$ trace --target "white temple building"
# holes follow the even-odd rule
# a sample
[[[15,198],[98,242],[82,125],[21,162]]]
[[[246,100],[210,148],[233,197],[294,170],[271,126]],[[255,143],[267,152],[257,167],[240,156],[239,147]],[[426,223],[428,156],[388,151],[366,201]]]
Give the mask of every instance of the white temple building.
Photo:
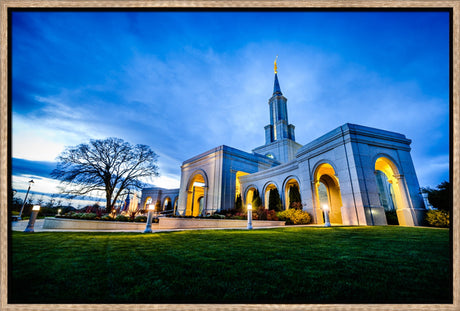
[[[233,208],[237,196],[241,195],[243,206],[251,202],[255,189],[259,192],[263,207],[269,207],[269,191],[275,188],[278,190],[284,210],[290,207],[289,192],[292,186],[296,186],[300,193],[302,208],[312,216],[313,223],[324,224],[323,207],[330,209],[330,219],[332,224],[355,225],[387,225],[385,211],[395,210],[400,225],[410,226],[421,225],[425,209],[410,151],[411,140],[398,133],[347,123],[336,128],[307,144],[301,145],[295,141],[295,126],[288,123],[287,99],[283,96],[278,79],[275,61],[274,91],[269,101],[270,122],[265,128],[265,144],[254,149],[250,153],[222,145],[182,162],[180,189],[147,188],[142,190],[141,205],[144,209],[148,203],[159,202],[162,210],[171,209],[175,215],[200,216],[210,215],[217,211]]]

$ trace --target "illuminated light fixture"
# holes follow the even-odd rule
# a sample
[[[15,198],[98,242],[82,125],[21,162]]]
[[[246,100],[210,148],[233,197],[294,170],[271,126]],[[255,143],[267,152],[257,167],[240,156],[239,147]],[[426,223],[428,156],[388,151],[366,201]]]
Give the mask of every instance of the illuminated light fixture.
[[[144,229],[144,233],[152,233],[152,229],[151,228],[153,213],[155,210],[155,204],[149,204],[148,211],[147,221],[145,231]]]
[[[331,227],[331,224],[329,220],[329,210],[330,210],[328,205],[327,204],[323,204],[323,208],[325,221],[325,227]]]
[[[34,205],[32,209],[32,212],[27,226],[24,232],[28,232],[33,233],[34,231],[34,226],[38,213],[40,210],[40,205]]]
[[[248,220],[247,229],[253,229],[252,224],[252,204],[248,204],[247,207],[247,214]]]

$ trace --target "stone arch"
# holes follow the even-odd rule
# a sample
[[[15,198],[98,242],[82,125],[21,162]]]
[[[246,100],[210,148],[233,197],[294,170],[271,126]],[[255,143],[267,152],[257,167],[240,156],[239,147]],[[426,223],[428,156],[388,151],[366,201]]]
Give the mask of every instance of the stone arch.
[[[190,176],[187,183],[187,189],[189,189],[191,185],[192,184],[190,184],[193,179],[194,178],[198,175],[200,175],[202,176],[204,180],[204,183],[207,187],[208,185],[208,178],[206,172],[202,169],[198,169],[194,171]]]
[[[235,176],[235,201],[237,198],[239,194],[244,205],[244,198],[245,194],[242,188],[242,186],[239,180],[239,177],[249,175],[249,173],[242,171],[236,171]]]
[[[277,183],[273,181],[266,182],[263,188],[263,193],[261,194],[261,198],[263,198],[263,205],[268,211],[269,207],[269,191],[276,188],[280,194],[280,198],[282,203],[283,203],[282,201],[281,194],[279,190],[280,189],[277,184]]]
[[[334,167],[330,162],[323,162],[315,166],[314,175],[314,189],[317,219],[321,220],[324,219],[323,210],[328,207],[329,211],[330,223],[342,224],[342,217],[341,212],[342,204],[342,200],[340,188],[340,183]]]
[[[185,215],[190,216],[197,216],[201,215],[206,212],[207,198],[208,180],[205,170],[199,169],[192,173],[189,178],[187,183],[187,187],[186,210]],[[198,201],[203,197],[202,201]],[[201,203],[201,208],[199,207]]]
[[[167,209],[168,203],[170,203],[171,204],[171,208],[172,208],[172,201],[170,197],[168,196],[166,196],[163,200],[162,207],[162,211],[166,211]]]
[[[147,210],[149,206],[148,205],[153,203],[153,198],[150,196],[148,196],[145,200],[143,206],[142,210],[143,208],[143,210]]]
[[[260,192],[255,184],[249,184],[244,190],[242,200],[243,198],[244,209],[246,209],[248,204],[250,203],[252,204],[254,192],[256,190]]]
[[[299,193],[300,195],[300,184],[299,179],[298,177],[294,175],[290,175],[284,180],[283,185],[284,198],[285,204],[283,205],[285,210],[290,208],[291,201],[290,203],[290,194],[289,196],[290,188],[291,186],[295,185],[298,187]]]
[[[176,215],[178,203],[178,197],[177,195],[174,199],[173,204],[173,214]]]
[[[388,206],[385,206],[384,201],[392,202],[391,203],[396,211],[396,213],[399,225],[413,226],[414,222],[410,207],[409,197],[406,190],[404,176],[399,172],[401,172],[396,163],[391,157],[385,154],[379,154],[374,159],[374,171],[378,187],[378,191],[380,199],[380,203],[388,210]],[[381,172],[386,178],[379,178],[379,172]],[[388,191],[384,188],[378,186],[383,184],[383,185],[388,187]]]
[[[377,160],[381,158],[385,159],[395,174],[402,174],[402,171],[399,164],[398,163],[394,158],[386,153],[377,153],[373,158],[372,164],[373,163],[375,164]]]
[[[335,173],[334,173],[335,175],[333,176],[337,177],[336,173],[338,170],[337,166],[331,161],[330,161],[326,159],[322,159],[318,161],[317,161],[313,167],[312,166],[312,171],[310,172],[310,176],[315,176],[316,173],[319,167],[325,164],[331,166]]]

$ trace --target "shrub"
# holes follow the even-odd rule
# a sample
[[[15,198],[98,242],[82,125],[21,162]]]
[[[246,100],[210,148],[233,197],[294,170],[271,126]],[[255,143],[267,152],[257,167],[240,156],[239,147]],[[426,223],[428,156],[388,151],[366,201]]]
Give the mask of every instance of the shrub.
[[[291,225],[307,224],[311,222],[311,217],[309,213],[298,209],[287,209],[289,210],[282,211],[277,213],[279,220],[283,220],[286,221],[286,224]]]
[[[75,219],[80,219],[82,217],[83,213],[71,213],[70,216],[70,218]]]
[[[95,219],[97,216],[97,214],[95,213],[83,213],[82,215],[81,213],[80,219],[91,220]]]
[[[277,212],[274,210],[267,210],[262,206],[255,212],[257,213],[253,213],[253,219],[256,220],[270,220],[277,221],[278,219]]]
[[[135,217],[134,221],[137,222],[146,222],[147,220],[147,216],[143,216],[142,215]]]
[[[130,218],[124,215],[119,215],[117,216],[116,216],[115,220],[118,221],[122,221],[126,222],[130,220]]]
[[[446,211],[440,210],[430,210],[426,212],[425,219],[426,221],[429,226],[440,227],[449,227],[450,221],[449,222],[450,214],[450,213]]]
[[[108,215],[105,215],[100,218],[102,219],[100,220],[109,221],[114,219],[112,217]]]
[[[293,202],[290,204],[290,208],[300,210],[302,210],[303,206],[302,208],[302,203],[300,202]]]
[[[159,223],[159,218],[156,217],[152,219],[152,223]]]
[[[387,224],[390,225],[399,225],[399,223],[395,209],[391,211],[385,211],[386,218],[387,220]]]

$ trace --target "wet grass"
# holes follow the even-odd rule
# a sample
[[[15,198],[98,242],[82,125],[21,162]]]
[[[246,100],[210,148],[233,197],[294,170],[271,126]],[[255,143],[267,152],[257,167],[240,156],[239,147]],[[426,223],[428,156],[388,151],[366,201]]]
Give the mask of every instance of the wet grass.
[[[388,227],[285,228],[261,230],[203,230],[148,234],[126,233],[96,233],[46,232],[30,234],[13,232],[10,258],[9,303],[208,303],[452,303],[452,288],[449,233],[447,229]]]

